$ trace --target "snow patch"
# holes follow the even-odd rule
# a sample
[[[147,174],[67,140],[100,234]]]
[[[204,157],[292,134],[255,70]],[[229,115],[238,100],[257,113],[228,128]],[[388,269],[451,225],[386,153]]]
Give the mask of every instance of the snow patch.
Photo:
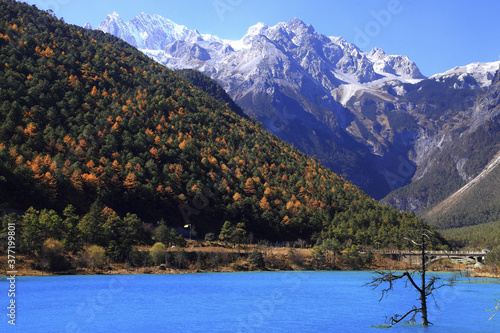
[[[473,77],[478,83],[481,87],[485,87],[491,84],[495,74],[499,70],[500,64],[500,60],[495,62],[481,63],[472,63],[465,66],[458,66],[443,73],[439,73],[434,75],[429,78],[434,80],[440,81],[447,78],[456,77],[460,80],[463,81],[465,77],[469,75]]]

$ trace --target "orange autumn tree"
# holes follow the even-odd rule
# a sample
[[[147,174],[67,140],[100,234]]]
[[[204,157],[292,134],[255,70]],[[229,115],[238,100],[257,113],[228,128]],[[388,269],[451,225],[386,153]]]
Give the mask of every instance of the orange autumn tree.
[[[137,185],[138,184],[137,180],[137,176],[133,173],[129,173],[126,177],[123,183],[124,187],[129,190],[130,190],[134,189]]]

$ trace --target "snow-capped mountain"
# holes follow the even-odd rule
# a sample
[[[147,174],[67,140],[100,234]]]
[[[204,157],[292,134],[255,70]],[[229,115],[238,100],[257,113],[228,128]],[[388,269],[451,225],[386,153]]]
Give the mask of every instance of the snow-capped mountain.
[[[272,59],[287,59],[293,62],[297,69],[304,70],[341,101],[341,93],[335,89],[352,92],[378,85],[386,81],[397,80],[404,82],[415,82],[425,78],[414,63],[405,56],[396,56],[386,55],[380,48],[368,53],[363,52],[353,44],[340,37],[328,37],[316,33],[313,27],[297,19],[293,19],[287,23],[282,22],[272,27],[259,23],[249,28],[247,33],[239,41],[232,41],[212,38],[208,39],[198,34],[196,38],[179,39],[175,44],[163,50],[142,50],[170,68],[194,68],[213,76],[221,82],[226,73],[237,74],[245,78]],[[276,67],[274,76],[285,74]]]
[[[245,113],[261,121],[268,130],[310,155],[316,155],[321,162],[377,198],[381,198],[391,191],[433,173],[436,152],[444,151],[465,131],[479,128],[491,119],[489,112],[475,106],[482,102],[479,98],[490,85],[500,62],[459,67],[427,79],[406,55],[389,55],[379,48],[364,52],[341,37],[330,37],[318,33],[311,27],[297,18],[271,26],[260,23],[253,25],[239,41],[225,40],[215,36],[201,34],[156,15],[141,14],[126,23],[115,13],[108,16],[97,29],[111,33],[135,46],[157,61],[173,69],[194,68],[215,79],[243,109]],[[468,170],[465,157],[457,160],[456,169]],[[415,206],[424,207],[420,198]]]
[[[194,68],[221,80],[225,73],[237,74],[245,78],[271,58],[278,59],[288,58],[311,75],[330,91],[346,85],[354,85],[349,88],[344,87],[340,90],[352,92],[391,80],[398,80],[404,82],[413,82],[425,78],[414,63],[405,56],[386,55],[382,49],[376,49],[369,53],[364,52],[341,37],[329,37],[316,33],[313,27],[295,18],[288,22],[283,22],[271,27],[259,23],[249,28],[246,34],[238,41],[224,40],[211,35],[201,35],[198,31],[189,29],[159,16],[142,13],[126,23],[116,13],[112,13],[96,29],[110,33],[137,47],[156,60],[171,68]],[[339,98],[339,92],[335,91],[333,95]]]

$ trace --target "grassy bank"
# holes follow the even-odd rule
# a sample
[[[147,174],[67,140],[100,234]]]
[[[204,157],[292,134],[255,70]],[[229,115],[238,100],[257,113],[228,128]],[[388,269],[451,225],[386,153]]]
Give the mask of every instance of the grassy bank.
[[[138,248],[133,256],[123,263],[118,263],[107,260],[101,264],[92,264],[80,256],[70,255],[65,257],[65,269],[56,270],[50,269],[44,259],[24,256],[17,256],[16,261],[17,276],[66,275],[115,274],[172,274],[210,272],[276,271],[312,271],[349,270],[398,270],[412,268],[409,264],[403,261],[394,260],[376,251],[366,250],[347,251],[337,252],[323,250],[317,247],[311,248],[302,248],[280,247],[261,245],[243,245],[239,246],[217,243],[194,241],[189,241],[185,247],[167,247],[160,257],[151,252],[151,248],[147,247]],[[474,270],[472,265],[454,264],[448,260],[434,262],[429,268],[430,271],[449,271],[468,270],[478,276],[495,277],[494,272],[488,267]],[[7,271],[7,257],[4,253],[0,258],[0,268],[4,275]]]

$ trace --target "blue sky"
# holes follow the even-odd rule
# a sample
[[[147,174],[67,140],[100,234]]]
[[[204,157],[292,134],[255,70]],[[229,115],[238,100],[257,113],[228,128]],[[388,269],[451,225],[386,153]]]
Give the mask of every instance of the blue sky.
[[[94,28],[110,13],[116,11],[123,19],[128,20],[142,12],[161,15],[175,22],[197,30],[201,33],[210,33],[226,39],[240,39],[245,33],[248,27],[260,22],[270,25],[296,17],[313,26],[319,33],[330,36],[342,36],[365,51],[369,51],[374,47],[380,47],[390,54],[407,54],[419,67],[424,75],[428,76],[459,66],[475,62],[488,62],[500,60],[500,30],[499,26],[500,0],[469,1],[453,0],[297,0],[101,0],[26,0],[41,9],[52,9],[58,17],[63,17],[67,23],[83,26],[86,22],[90,22]]]

